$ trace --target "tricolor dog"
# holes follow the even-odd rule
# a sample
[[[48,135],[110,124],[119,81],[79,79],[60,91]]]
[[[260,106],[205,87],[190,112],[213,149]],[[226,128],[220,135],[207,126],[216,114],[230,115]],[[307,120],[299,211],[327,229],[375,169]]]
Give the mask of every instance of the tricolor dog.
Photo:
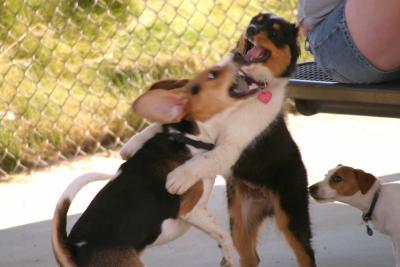
[[[362,218],[367,226],[367,233],[372,236],[372,231],[369,227],[369,222],[371,222],[375,229],[391,237],[393,242],[394,253],[396,260],[396,267],[400,267],[400,183],[382,183],[374,176],[361,170],[346,166],[339,165],[328,172],[324,180],[313,185],[309,189],[311,196],[319,202],[326,202],[339,201],[350,205],[361,210],[363,214]]]
[[[215,66],[201,73],[191,81],[162,81],[136,100],[133,107],[138,114],[157,123],[147,129],[147,135],[150,131],[152,136],[144,140],[138,134],[130,144],[141,142],[141,146],[120,168],[118,172],[95,197],[73,227],[68,236],[66,232],[66,215],[71,202],[80,188],[91,181],[112,178],[108,175],[96,173],[88,174],[78,178],[64,192],[57,205],[52,225],[52,244],[56,259],[61,266],[144,266],[140,259],[140,255],[147,247],[168,242],[180,236],[192,225],[212,236],[221,247],[223,255],[221,266],[232,267],[232,257],[233,245],[230,237],[207,210],[207,203],[213,187],[215,174],[211,175],[207,172],[207,179],[201,179],[192,184],[185,193],[179,196],[168,193],[165,187],[166,175],[186,161],[204,151],[219,149],[213,145],[229,120],[239,114],[239,119],[243,119],[241,113],[237,114],[236,110],[247,104],[247,99],[253,96],[256,90],[238,86],[237,75],[243,60],[240,55],[227,60],[223,66]]]
[[[207,177],[211,178],[218,174],[227,178],[227,189],[230,218],[231,232],[235,246],[240,256],[241,267],[258,267],[259,261],[256,246],[260,227],[267,217],[275,216],[279,229],[283,232],[297,259],[300,267],[316,267],[311,241],[311,234],[308,204],[307,174],[299,151],[286,126],[282,109],[285,98],[285,89],[289,76],[294,71],[299,52],[297,40],[298,27],[273,14],[260,14],[252,19],[247,29],[240,39],[235,52],[242,54],[245,62],[236,88],[247,87],[254,92],[236,109],[228,115],[221,125],[215,140],[217,146],[213,150],[198,154],[174,170],[168,175],[166,187],[170,193],[181,195],[197,182]],[[133,154],[149,138],[157,131],[157,125],[152,125],[134,140],[129,141],[121,152],[123,158]]]

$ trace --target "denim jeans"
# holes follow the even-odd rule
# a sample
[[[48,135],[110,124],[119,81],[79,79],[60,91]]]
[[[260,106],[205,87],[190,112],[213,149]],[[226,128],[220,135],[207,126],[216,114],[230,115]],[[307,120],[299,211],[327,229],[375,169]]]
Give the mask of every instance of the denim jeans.
[[[400,70],[390,71],[384,71],[380,70],[374,66],[363,56],[354,43],[348,29],[346,22],[344,13],[345,1],[343,1],[320,23],[308,34],[308,39],[312,53],[314,54],[317,65],[330,75],[336,82],[361,84],[364,83],[376,83],[398,79],[400,79]]]

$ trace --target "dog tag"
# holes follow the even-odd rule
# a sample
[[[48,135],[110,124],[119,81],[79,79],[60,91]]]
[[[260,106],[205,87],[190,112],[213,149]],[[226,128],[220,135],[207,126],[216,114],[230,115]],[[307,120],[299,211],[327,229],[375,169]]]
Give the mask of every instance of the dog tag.
[[[272,93],[270,91],[262,90],[264,91],[260,91],[257,95],[258,100],[264,104],[267,105],[270,101],[272,98]]]

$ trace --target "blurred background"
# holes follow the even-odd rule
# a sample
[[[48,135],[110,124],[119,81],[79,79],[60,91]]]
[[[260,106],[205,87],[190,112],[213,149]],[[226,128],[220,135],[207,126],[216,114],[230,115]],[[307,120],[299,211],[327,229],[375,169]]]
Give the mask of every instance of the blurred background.
[[[129,137],[145,125],[129,111],[129,107],[134,98],[155,80],[177,77],[190,77],[194,72],[218,61],[235,46],[235,42],[252,17],[261,12],[270,12],[278,14],[294,22],[297,4],[295,0],[272,0],[268,1],[246,0],[226,0],[212,1],[190,0],[151,0],[147,1],[133,0],[0,0],[0,180],[12,174],[48,166],[61,160],[69,160],[75,157],[118,148]],[[310,55],[302,55],[303,60]]]
[[[261,12],[273,12],[295,23],[297,0],[148,0],[0,0],[0,266],[17,267],[23,266],[40,267],[55,266],[50,244],[50,224],[56,201],[69,183],[77,176],[90,171],[114,173],[122,162],[118,154],[119,147],[133,134],[146,125],[130,111],[130,103],[156,79],[189,77],[199,70],[218,61],[230,50],[253,16]],[[320,114],[308,117],[290,113],[287,118],[288,126],[301,151],[309,176],[310,184],[322,179],[328,170],[340,163],[363,169],[389,181],[399,179],[400,119],[326,114]],[[359,212],[347,206],[333,204],[326,208],[312,203],[311,212],[314,227],[317,258],[325,267],[354,266],[393,266],[390,242],[376,232],[373,243],[365,234],[365,228],[359,225],[361,221]],[[199,233],[191,232],[183,238],[144,257],[151,266],[170,266],[173,258],[197,259],[191,266],[216,266],[207,262],[218,258],[214,243]],[[267,228],[268,248],[263,247],[261,258],[271,266],[295,266],[294,259],[282,238],[273,238],[278,234]],[[222,178],[217,180],[210,208],[227,226],[226,203]],[[69,214],[80,214],[104,183],[97,183],[84,188],[73,202]],[[313,59],[309,54],[302,53],[300,61]],[[199,261],[198,251],[204,255]]]

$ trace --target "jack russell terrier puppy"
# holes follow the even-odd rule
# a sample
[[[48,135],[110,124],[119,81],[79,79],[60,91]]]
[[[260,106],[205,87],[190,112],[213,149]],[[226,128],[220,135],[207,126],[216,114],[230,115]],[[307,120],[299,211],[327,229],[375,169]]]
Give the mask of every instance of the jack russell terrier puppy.
[[[396,262],[396,267],[400,267],[400,183],[382,183],[374,176],[361,170],[345,166],[339,165],[328,172],[324,180],[313,185],[309,189],[311,196],[316,200],[320,202],[328,202],[339,201],[350,205],[361,210],[363,213],[362,219],[366,224],[368,235],[373,235],[372,229],[368,226],[370,221],[374,228],[382,233],[390,236],[392,240]]]
[[[308,206],[307,174],[298,149],[286,126],[282,109],[285,98],[285,87],[292,72],[294,71],[299,53],[299,47],[297,41],[298,27],[272,14],[259,14],[253,18],[239,41],[235,52],[242,54],[246,63],[242,66],[237,88],[249,87],[253,92],[238,109],[234,110],[222,123],[215,140],[216,149],[198,154],[171,172],[167,177],[166,188],[170,193],[181,195],[199,180],[214,177],[219,174],[227,178],[227,189],[231,231],[235,246],[240,256],[241,267],[258,267],[259,261],[256,246],[260,227],[267,217],[275,216],[279,229],[283,232],[297,259],[300,267],[315,267],[314,253],[311,244],[311,230]],[[161,130],[160,125],[153,124],[126,143],[121,152],[122,158],[127,158],[141,148],[144,142]]]
[[[237,113],[257,91],[238,84],[242,81],[237,75],[244,60],[239,54],[227,60],[223,66],[216,66],[204,71],[190,81],[161,81],[134,102],[133,109],[140,115],[156,123],[159,130],[141,144],[140,148],[121,166],[115,176],[98,173],[87,174],[78,178],[67,188],[58,201],[52,223],[52,245],[57,262],[62,266],[128,266],[139,267],[144,266],[139,257],[147,247],[165,243],[175,239],[187,231],[191,224],[215,238],[222,249],[223,259],[220,266],[232,267],[232,259],[233,245],[230,237],[207,210],[207,203],[213,188],[215,174],[211,175],[207,172],[207,179],[201,179],[192,184],[186,192],[179,196],[168,193],[165,187],[167,174],[186,161],[202,152],[218,149],[213,143],[218,139],[219,131],[224,130],[226,125],[237,116],[243,121],[243,113]],[[69,207],[74,197],[85,184],[97,180],[111,179],[109,183],[98,193],[67,235],[66,230],[66,220]],[[153,131],[151,127],[145,131]]]

